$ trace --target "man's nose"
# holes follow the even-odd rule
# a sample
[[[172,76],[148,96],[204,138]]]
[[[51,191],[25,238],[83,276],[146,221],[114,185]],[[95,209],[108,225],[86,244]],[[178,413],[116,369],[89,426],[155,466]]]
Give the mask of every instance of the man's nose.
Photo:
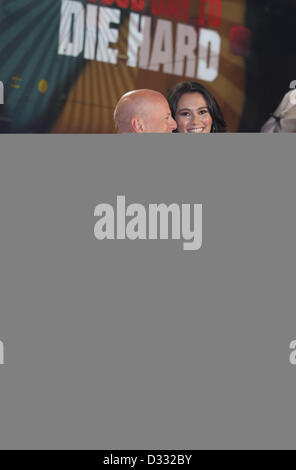
[[[177,128],[177,124],[175,120],[174,121],[173,117],[171,117],[170,122],[170,126],[172,130],[175,130]]]

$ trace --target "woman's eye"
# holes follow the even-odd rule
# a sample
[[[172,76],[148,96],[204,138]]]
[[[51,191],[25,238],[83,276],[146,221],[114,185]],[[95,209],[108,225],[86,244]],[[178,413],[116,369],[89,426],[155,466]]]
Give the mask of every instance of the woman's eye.
[[[187,112],[181,112],[180,115],[183,116],[188,116],[191,114]]]
[[[204,109],[200,111],[200,113],[201,115],[209,113],[208,112],[208,110],[206,109]]]

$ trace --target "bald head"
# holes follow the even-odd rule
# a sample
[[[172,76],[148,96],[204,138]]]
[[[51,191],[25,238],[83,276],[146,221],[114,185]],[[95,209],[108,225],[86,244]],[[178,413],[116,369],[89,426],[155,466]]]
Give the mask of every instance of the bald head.
[[[114,114],[115,125],[118,133],[170,133],[176,128],[176,124],[171,116],[171,112],[167,101],[162,94],[153,90],[145,89],[135,90],[127,93],[122,96],[116,106]]]

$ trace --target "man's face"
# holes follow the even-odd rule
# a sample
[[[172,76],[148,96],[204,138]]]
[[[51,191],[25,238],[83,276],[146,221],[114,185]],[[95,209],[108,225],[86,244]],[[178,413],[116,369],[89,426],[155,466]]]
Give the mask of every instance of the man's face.
[[[149,112],[145,113],[144,126],[144,133],[172,133],[172,131],[176,129],[177,126],[175,120],[172,118],[170,109],[168,104],[164,97],[159,99],[154,100],[149,107]]]

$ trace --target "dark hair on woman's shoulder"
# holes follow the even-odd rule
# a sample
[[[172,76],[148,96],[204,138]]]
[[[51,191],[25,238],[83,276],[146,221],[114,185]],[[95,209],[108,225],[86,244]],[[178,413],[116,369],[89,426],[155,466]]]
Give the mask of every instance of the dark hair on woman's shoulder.
[[[212,94],[201,84],[197,82],[192,81],[182,82],[178,84],[168,92],[168,102],[171,109],[172,115],[175,120],[178,103],[182,95],[186,93],[192,93],[196,92],[201,94],[207,102],[208,109],[213,121],[211,132],[214,133],[221,133],[226,132],[227,126],[222,112],[216,100]]]

